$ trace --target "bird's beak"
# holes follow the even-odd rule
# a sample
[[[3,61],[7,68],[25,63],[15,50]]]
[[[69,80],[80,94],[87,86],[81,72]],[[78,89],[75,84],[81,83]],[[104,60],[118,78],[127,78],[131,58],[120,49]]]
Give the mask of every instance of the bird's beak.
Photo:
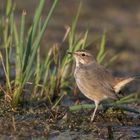
[[[73,52],[68,52],[70,51],[66,52],[71,55],[73,55]]]

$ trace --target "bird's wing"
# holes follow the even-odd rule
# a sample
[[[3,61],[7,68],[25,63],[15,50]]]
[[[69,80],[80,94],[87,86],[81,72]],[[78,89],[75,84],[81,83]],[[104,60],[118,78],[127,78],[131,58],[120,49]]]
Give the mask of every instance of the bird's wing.
[[[91,78],[91,81],[95,81],[97,83],[90,83],[90,85],[95,87],[96,86],[95,90],[98,92],[100,92],[100,95],[103,95],[107,97],[107,98],[116,99],[119,97],[116,94],[112,85],[114,79],[112,78],[114,78],[111,72],[105,68],[99,65],[100,66],[96,66],[93,70],[92,68],[89,75],[90,77],[88,78]]]

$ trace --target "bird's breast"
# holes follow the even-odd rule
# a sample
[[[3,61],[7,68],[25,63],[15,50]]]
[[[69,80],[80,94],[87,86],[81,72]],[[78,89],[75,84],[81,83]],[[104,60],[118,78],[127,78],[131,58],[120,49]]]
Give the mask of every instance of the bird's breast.
[[[89,83],[91,83],[91,82],[87,75],[86,76],[86,72],[82,70],[77,69],[76,71],[75,69],[74,75],[76,82],[77,85],[81,92],[87,97],[92,100],[93,100],[93,91],[94,93],[93,88],[92,90]]]

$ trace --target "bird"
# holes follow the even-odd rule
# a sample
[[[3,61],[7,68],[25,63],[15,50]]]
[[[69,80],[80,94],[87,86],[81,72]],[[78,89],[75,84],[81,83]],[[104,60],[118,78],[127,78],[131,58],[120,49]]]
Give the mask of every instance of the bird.
[[[118,98],[118,94],[125,85],[137,79],[140,79],[140,76],[119,77],[114,76],[110,70],[106,68],[102,65],[97,63],[97,62],[93,54],[90,52],[86,50],[81,50],[73,52],[68,52],[68,54],[71,54],[74,58],[76,62],[74,73],[74,77],[77,85],[79,89],[84,95],[95,103],[95,108],[91,117],[91,122],[93,122],[97,110],[100,103],[105,100],[110,99],[117,100]]]

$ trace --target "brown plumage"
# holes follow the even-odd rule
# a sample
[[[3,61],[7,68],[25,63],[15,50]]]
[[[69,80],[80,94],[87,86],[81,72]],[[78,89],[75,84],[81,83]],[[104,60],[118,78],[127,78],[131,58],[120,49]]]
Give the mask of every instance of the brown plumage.
[[[118,97],[117,93],[127,84],[136,79],[140,77],[119,78],[113,76],[111,72],[101,65],[97,64],[97,63],[94,57],[91,53],[81,50],[83,51],[79,51],[72,53],[68,52],[74,56],[76,63],[74,75],[77,85],[81,92],[87,97],[95,102],[95,108],[93,114],[91,118],[91,121],[93,121],[95,116],[96,111],[101,101],[108,99],[112,99],[114,100],[118,98]]]

